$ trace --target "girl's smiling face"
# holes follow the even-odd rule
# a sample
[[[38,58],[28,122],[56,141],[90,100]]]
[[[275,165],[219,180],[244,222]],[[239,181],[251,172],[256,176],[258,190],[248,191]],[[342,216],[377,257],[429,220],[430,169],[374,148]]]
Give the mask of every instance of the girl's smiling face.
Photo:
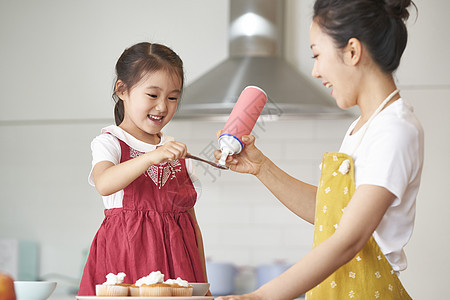
[[[313,21],[310,30],[310,42],[311,48],[315,62],[312,71],[312,76],[316,78],[321,78],[324,86],[331,89],[331,94],[336,100],[337,104],[340,108],[345,109],[356,105],[356,98],[355,89],[358,79],[354,76],[355,68],[347,59],[349,54],[346,49],[338,49],[335,44],[332,38],[321,29],[317,22]]]
[[[161,140],[159,135],[162,129],[172,118],[176,111],[181,91],[181,80],[167,71],[161,70],[143,77],[136,85],[119,95],[124,102],[124,120],[119,126],[126,131],[138,139],[151,144],[156,144]],[[122,84],[119,80],[118,85]]]

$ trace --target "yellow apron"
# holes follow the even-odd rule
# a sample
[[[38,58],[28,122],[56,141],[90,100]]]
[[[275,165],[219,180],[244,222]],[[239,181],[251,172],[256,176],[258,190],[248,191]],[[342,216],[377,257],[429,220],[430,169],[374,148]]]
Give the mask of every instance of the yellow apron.
[[[306,293],[306,300],[327,300],[360,299],[364,300],[371,299],[395,300],[412,299],[404,289],[398,277],[376,243],[372,236],[369,241],[353,259],[341,267],[321,283]],[[320,183],[318,187],[316,202],[315,223],[313,247],[317,246],[333,234],[338,226],[345,207],[347,206],[355,191],[354,166],[352,157],[343,153],[325,153],[323,157]],[[398,91],[398,89],[386,99],[368,122],[373,118]]]

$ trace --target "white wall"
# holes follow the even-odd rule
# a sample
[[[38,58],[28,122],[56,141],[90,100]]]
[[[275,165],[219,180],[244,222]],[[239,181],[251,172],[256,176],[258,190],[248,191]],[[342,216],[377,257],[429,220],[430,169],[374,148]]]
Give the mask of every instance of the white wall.
[[[184,60],[188,84],[227,56],[227,35],[228,1],[186,1],[164,0],[123,2],[115,0],[79,1],[24,1],[0,0],[0,84],[2,95],[0,102],[0,191],[0,237],[13,237],[38,240],[41,248],[41,276],[47,278],[59,274],[77,279],[81,271],[84,255],[102,219],[102,205],[100,197],[87,183],[90,161],[89,143],[102,126],[112,123],[112,103],[110,99],[114,63],[125,47],[142,40],[161,42],[171,46]],[[450,2],[443,0],[418,0],[419,15],[417,21],[410,24],[410,42],[397,75],[402,95],[413,103],[426,131],[426,153],[422,184],[417,203],[417,220],[414,235],[406,250],[410,266],[400,277],[414,299],[442,299],[447,295],[445,285],[448,277],[450,245],[446,229],[450,227],[448,198],[445,188],[450,164],[446,157],[450,150],[450,122],[448,117],[450,108],[450,62],[446,56],[450,51],[449,37],[445,31],[450,25],[446,14],[450,9]],[[252,177],[204,168],[198,164],[198,171],[203,183],[202,196],[196,208],[198,220],[203,232],[207,257],[217,261],[230,261],[241,266],[251,266],[281,260],[291,263],[303,256],[310,247],[313,228],[281,206],[267,190]],[[262,123],[256,128],[257,144],[272,159],[292,175],[315,184],[318,179],[318,166],[323,152],[337,150],[344,131],[351,120],[300,120]],[[302,72],[309,76],[312,64],[308,38],[308,31],[312,0],[288,0],[286,51],[287,59]],[[192,153],[207,155],[209,147],[215,144],[215,131],[224,124],[173,121],[165,131],[186,143]]]

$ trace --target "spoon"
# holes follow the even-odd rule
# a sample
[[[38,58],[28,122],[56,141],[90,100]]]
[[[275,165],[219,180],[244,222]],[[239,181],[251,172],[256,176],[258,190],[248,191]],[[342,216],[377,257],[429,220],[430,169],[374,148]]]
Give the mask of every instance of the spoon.
[[[204,162],[214,167],[225,170],[227,170],[230,168],[227,166],[223,165],[210,161],[206,160],[196,156],[190,154],[186,154],[185,158],[189,158],[203,162]]]

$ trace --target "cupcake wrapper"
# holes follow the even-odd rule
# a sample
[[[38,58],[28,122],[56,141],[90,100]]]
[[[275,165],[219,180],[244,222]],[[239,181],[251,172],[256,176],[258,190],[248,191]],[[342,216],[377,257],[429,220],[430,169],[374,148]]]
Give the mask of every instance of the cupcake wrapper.
[[[156,286],[141,286],[139,289],[139,294],[140,296],[149,297],[153,296],[158,297],[158,296],[162,297],[167,296],[172,296],[172,288],[170,287]]]
[[[96,296],[128,296],[128,287],[123,286],[109,285],[96,285]]]
[[[129,287],[130,294],[130,296],[135,297],[141,296],[140,295],[140,288],[138,287]]]
[[[193,287],[175,287],[177,288],[172,288],[172,296],[192,296],[193,292]]]

